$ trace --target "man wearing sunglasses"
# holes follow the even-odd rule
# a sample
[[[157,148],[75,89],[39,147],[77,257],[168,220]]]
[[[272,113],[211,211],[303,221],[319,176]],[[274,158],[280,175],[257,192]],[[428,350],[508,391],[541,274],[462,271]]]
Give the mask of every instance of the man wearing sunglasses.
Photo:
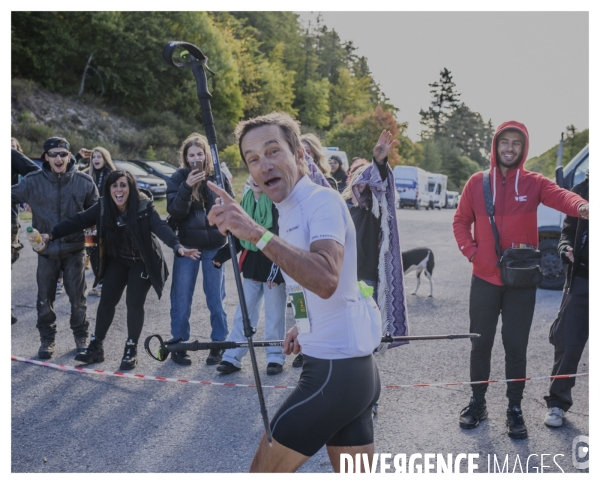
[[[98,191],[91,177],[77,170],[70,152],[70,146],[66,138],[54,137],[44,142],[44,152],[40,158],[44,161],[42,170],[30,173],[21,180],[19,184],[12,186],[12,203],[28,203],[32,210],[32,226],[41,233],[48,233],[58,222],[92,206],[98,200]],[[38,253],[37,281],[38,289],[36,308],[38,312],[37,325],[40,334],[41,344],[38,353],[39,358],[48,359],[53,356],[55,347],[56,325],[56,314],[53,307],[56,294],[57,280],[62,269],[65,289],[71,305],[70,325],[73,332],[77,351],[82,352],[87,347],[88,327],[86,316],[85,279],[84,234],[81,232],[58,240],[48,242],[43,250]]]

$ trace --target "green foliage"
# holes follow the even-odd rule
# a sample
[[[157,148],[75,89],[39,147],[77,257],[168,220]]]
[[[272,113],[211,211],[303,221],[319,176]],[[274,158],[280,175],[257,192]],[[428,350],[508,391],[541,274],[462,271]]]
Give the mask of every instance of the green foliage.
[[[330,125],[329,108],[329,98],[330,84],[328,79],[324,78],[318,81],[308,80],[299,90],[299,97],[303,100],[300,109],[300,114],[299,118],[302,123],[319,128],[323,128]]]
[[[420,162],[419,166],[425,170],[432,173],[440,173],[442,165],[442,156],[440,144],[431,139],[426,140],[422,143],[423,149],[423,156]]]
[[[219,152],[219,160],[227,163],[229,167],[235,168],[239,168],[243,164],[240,152],[237,143],[229,146],[223,150]]]
[[[389,130],[392,134],[394,138],[399,138],[404,127],[399,125],[396,121],[392,113],[383,110],[380,105],[374,110],[358,116],[347,116],[342,123],[335,126],[329,133],[328,144],[334,146],[338,146],[340,150],[345,151],[350,159],[357,156],[371,160],[373,149],[383,129]],[[389,154],[389,163],[392,167],[400,163],[400,156],[397,151],[397,146]]]
[[[41,146],[45,140],[52,136],[53,132],[52,128],[44,124],[38,124],[30,111],[24,111],[19,117],[17,126],[13,125],[12,136],[18,139],[25,139],[29,141],[29,143],[35,144]]]
[[[459,103],[460,92],[458,93],[450,71],[445,68],[440,73],[440,80],[429,85],[432,89],[432,99],[430,107],[426,110],[420,110],[421,122],[425,127],[422,133],[423,141],[417,145],[422,146],[422,150],[415,158],[416,164],[430,172],[448,174],[448,189],[459,191],[472,174],[488,165],[488,159],[494,131],[491,121],[485,122],[480,114],[471,110],[465,103]]]
[[[564,146],[562,165],[564,166],[589,143],[589,128],[579,133],[572,125],[566,129],[566,136]],[[554,178],[557,161],[557,152],[559,143],[542,154],[536,157],[528,159],[524,165],[526,169],[541,173],[547,177]]]
[[[151,144],[147,149],[144,154],[144,159],[147,160],[156,160],[156,153]]]
[[[320,133],[323,139],[345,119],[372,118],[378,106],[393,119],[398,109],[392,105],[372,77],[366,58],[355,54],[356,48],[351,41],[345,42],[319,18],[305,29],[301,29],[297,14],[290,12],[150,12],[136,11],[24,12],[16,11],[11,13],[11,74],[13,78],[13,96],[27,96],[35,86],[75,99],[79,89],[86,64],[93,53],[86,79],[82,102],[134,120],[140,127],[134,132],[127,130],[111,141],[115,157],[144,157],[150,146],[158,158],[177,164],[177,145],[192,131],[203,131],[195,81],[189,69],[176,69],[166,64],[161,55],[165,43],[172,39],[183,39],[199,46],[208,58],[208,65],[217,75],[207,74],[214,120],[221,146],[234,144],[233,128],[240,119],[280,110],[296,115],[304,128]],[[56,133],[58,127],[85,146],[108,145],[106,138],[97,134],[109,128],[110,119],[99,117],[80,128],[66,113],[64,118],[51,123],[50,127],[29,119],[18,120],[12,131],[25,143],[39,144],[48,136]],[[415,145],[405,137],[399,149],[414,163]],[[369,131],[367,157],[379,133],[374,138]]]
[[[445,67],[440,73],[440,80],[430,84],[432,97],[431,105],[426,111],[421,109],[420,114],[422,119],[421,122],[425,127],[422,136],[424,138],[433,137],[437,137],[440,133],[442,125],[446,122],[450,113],[457,107],[460,94],[455,91],[456,84],[453,82],[451,72]]]

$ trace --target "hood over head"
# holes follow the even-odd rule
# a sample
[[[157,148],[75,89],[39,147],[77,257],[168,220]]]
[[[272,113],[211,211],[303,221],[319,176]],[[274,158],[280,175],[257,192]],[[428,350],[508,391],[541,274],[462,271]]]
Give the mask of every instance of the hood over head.
[[[494,135],[492,143],[490,161],[490,165],[491,169],[498,168],[497,161],[497,142],[500,134],[507,129],[512,129],[520,131],[524,138],[524,145],[522,155],[518,163],[513,169],[521,169],[527,158],[529,145],[529,137],[527,129],[524,124],[514,121],[508,121],[501,124],[497,129]]]

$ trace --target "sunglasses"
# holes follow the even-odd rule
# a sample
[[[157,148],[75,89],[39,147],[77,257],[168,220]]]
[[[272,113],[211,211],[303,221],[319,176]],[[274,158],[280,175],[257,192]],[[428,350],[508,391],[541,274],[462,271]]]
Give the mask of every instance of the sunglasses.
[[[64,151],[62,152],[47,152],[48,157],[50,158],[54,158],[59,157],[63,158],[67,157],[69,153]]]

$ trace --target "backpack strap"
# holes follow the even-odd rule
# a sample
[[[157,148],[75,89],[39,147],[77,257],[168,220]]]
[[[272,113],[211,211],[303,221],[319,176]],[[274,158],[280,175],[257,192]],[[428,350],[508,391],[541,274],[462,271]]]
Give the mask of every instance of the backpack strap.
[[[495,242],[495,250],[500,260],[502,255],[499,238],[499,235],[494,216],[495,212],[491,189],[491,182],[490,169],[483,171],[483,192],[486,208],[494,236]],[[500,263],[498,261],[498,266]]]

